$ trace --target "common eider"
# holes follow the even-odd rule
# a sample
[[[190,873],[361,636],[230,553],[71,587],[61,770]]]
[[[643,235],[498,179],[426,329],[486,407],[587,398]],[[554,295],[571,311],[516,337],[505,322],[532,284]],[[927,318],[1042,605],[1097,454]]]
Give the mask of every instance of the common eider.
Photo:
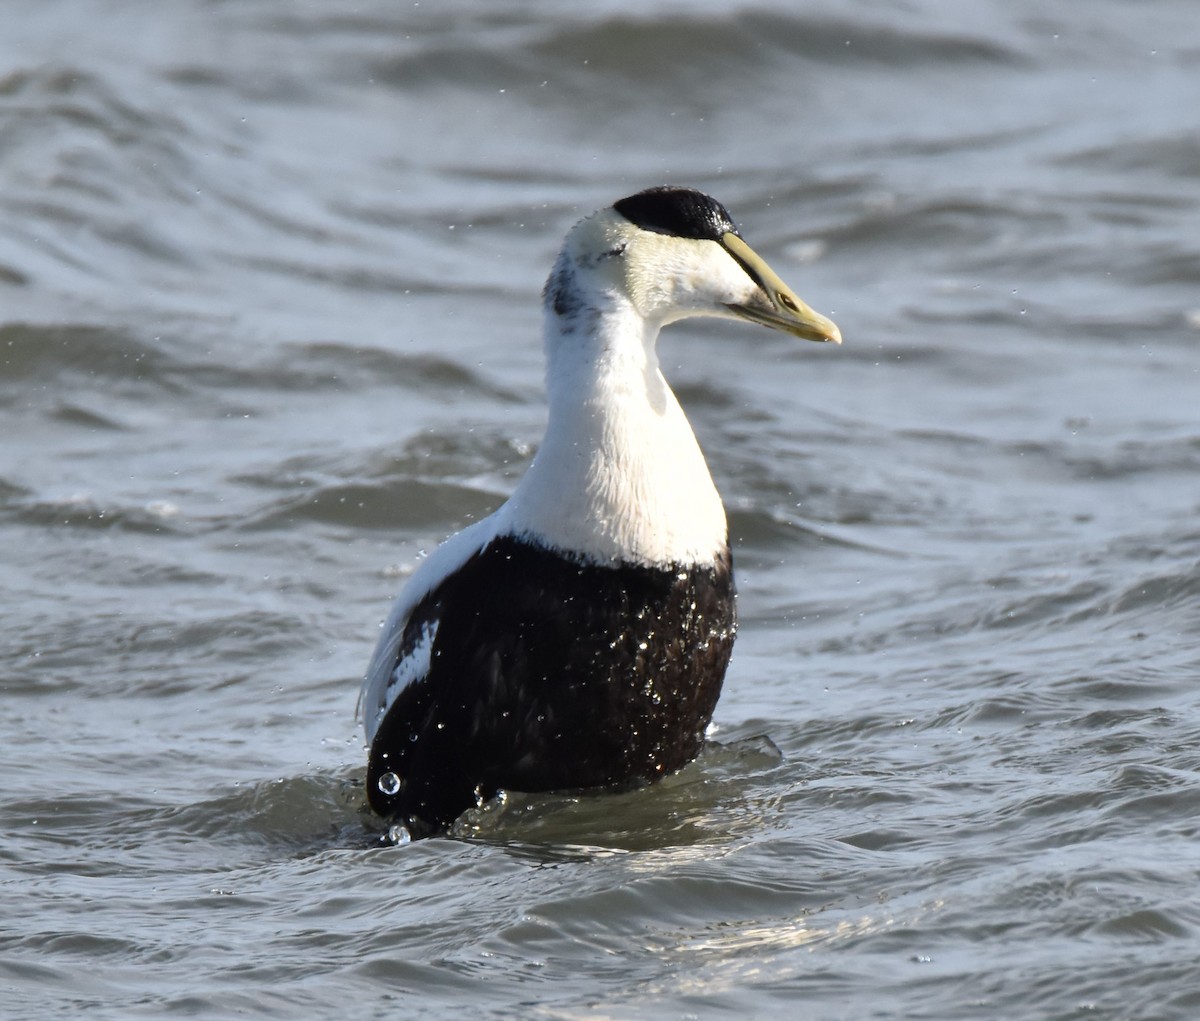
[[[841,342],[836,324],[807,307],[745,242],[723,205],[692,188],[658,187],[627,197],[581,221],[569,232],[543,291],[548,422],[543,443],[511,497],[496,512],[446,540],[412,575],[388,618],[364,679],[361,702],[369,755],[366,787],[371,808],[413,837],[444,831],[464,810],[503,789],[528,792],[627,785],[658,780],[696,757],[717,702],[736,632],[735,593],[724,508],[689,423],[660,369],[655,345],[661,326],[686,317],[711,316],[749,320],[808,340]]]

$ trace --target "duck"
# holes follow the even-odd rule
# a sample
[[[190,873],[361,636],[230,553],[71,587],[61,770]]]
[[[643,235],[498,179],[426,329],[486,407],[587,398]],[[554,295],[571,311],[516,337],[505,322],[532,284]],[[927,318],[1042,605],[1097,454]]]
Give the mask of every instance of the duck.
[[[513,493],[495,512],[450,537],[417,566],[388,616],[362,682],[360,707],[368,751],[367,803],[403,841],[446,832],[465,811],[507,791],[535,792],[622,788],[655,782],[689,764],[700,752],[719,697],[737,632],[736,592],[725,509],[693,431],[662,370],[656,346],[662,328],[682,319],[708,317],[746,321],[810,341],[840,344],[839,327],[804,303],[748,244],[722,204],[693,187],[659,186],[635,193],[581,220],[567,234],[542,293],[548,415],[544,438]]]

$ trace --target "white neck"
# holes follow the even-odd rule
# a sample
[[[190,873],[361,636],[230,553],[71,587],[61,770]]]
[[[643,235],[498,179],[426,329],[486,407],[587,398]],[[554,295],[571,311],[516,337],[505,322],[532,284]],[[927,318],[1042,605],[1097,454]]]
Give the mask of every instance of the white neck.
[[[546,310],[547,385],[549,417],[545,439],[523,480],[497,516],[500,533],[522,534],[597,562],[630,561],[655,565],[711,563],[728,545],[724,509],[690,425],[661,372],[654,347],[660,324],[647,322],[628,302],[611,293],[566,317]]]

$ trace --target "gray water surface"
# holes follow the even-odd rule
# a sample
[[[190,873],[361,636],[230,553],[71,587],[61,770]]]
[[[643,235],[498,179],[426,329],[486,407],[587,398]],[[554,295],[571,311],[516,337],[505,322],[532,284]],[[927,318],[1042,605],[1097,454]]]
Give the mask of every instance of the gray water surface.
[[[15,1018],[265,1017],[308,1018],[1195,1018],[1200,1010],[1200,31],[1188,0],[1052,5],[1026,0],[558,4],[517,0],[334,4],[10,0],[0,34],[0,570],[5,609],[0,738],[0,1012]],[[360,792],[365,754],[354,711],[358,682],[391,599],[424,551],[501,503],[537,448],[544,419],[538,292],[563,233],[577,218],[632,191],[669,181],[715,193],[778,272],[846,334],[840,350],[731,324],[677,325],[659,347],[726,499],[739,574],[741,630],[712,742],[699,761],[652,790],[593,797],[511,795],[462,819],[452,837],[387,848]]]

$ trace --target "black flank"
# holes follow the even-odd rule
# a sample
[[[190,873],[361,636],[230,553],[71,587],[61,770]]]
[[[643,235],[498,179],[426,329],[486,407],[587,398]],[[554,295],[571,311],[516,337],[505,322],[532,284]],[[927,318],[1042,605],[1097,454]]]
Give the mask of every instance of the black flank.
[[[698,752],[721,689],[736,630],[733,581],[728,551],[715,566],[667,568],[586,565],[513,537],[498,538],[435,589],[414,610],[406,629],[418,629],[438,620],[428,676],[404,688],[384,718],[371,748],[366,789],[372,806],[381,815],[405,823],[416,836],[445,829],[465,809],[500,790],[542,791],[636,784],[655,780],[691,761]],[[401,780],[398,789],[386,794],[378,781],[389,771]]]

